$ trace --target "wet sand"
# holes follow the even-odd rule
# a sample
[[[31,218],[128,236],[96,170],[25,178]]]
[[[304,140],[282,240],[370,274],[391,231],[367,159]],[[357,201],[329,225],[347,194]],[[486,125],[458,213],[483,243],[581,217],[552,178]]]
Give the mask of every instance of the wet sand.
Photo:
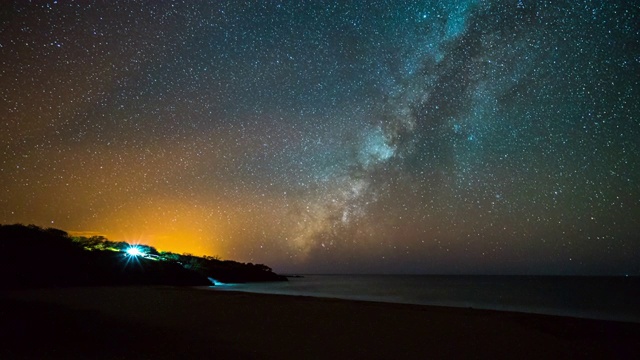
[[[640,359],[640,324],[482,310],[366,302],[305,297],[210,291],[191,288],[157,287],[99,287],[8,291],[0,292],[0,359],[214,359],[431,359],[471,358],[538,359],[561,358]]]

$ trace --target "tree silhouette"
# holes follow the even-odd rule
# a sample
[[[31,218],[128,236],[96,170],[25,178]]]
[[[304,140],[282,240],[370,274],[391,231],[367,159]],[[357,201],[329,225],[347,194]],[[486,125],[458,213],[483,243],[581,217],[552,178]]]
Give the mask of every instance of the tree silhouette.
[[[125,242],[113,242],[102,236],[82,237],[72,237],[65,231],[53,228],[43,229],[34,225],[0,225],[0,279],[5,286],[12,287],[96,285],[151,284],[180,285],[211,285],[208,278],[213,278],[222,282],[281,281],[286,277],[275,274],[268,266],[261,264],[246,264],[211,256],[198,257],[191,254],[177,254],[169,252],[159,252],[153,247],[142,244],[135,244],[145,255],[132,257],[125,252],[131,245]]]

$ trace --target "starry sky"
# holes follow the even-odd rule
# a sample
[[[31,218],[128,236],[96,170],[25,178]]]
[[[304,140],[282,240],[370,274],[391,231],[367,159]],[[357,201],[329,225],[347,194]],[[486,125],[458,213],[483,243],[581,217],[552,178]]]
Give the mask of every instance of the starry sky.
[[[582,274],[640,274],[640,5],[632,1],[434,1],[59,1],[11,2],[0,7],[0,223],[22,223],[64,229],[75,235],[104,235],[112,240],[147,243],[163,250],[267,264],[279,273]]]

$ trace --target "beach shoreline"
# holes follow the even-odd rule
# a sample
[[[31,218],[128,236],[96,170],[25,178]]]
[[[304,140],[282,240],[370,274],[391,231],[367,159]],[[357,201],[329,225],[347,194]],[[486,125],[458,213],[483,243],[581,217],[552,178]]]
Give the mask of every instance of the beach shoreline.
[[[197,288],[157,287],[117,287],[61,288],[4,291],[0,295],[0,322],[6,333],[2,338],[0,357],[5,359],[22,358],[101,358],[253,358],[260,359],[313,358],[362,358],[379,359],[402,358],[567,358],[636,358],[640,353],[640,324],[488,310],[456,308],[297,296],[225,291],[205,291]]]
[[[640,310],[636,301],[640,296],[640,278],[615,277],[509,276],[375,275],[308,275],[303,278],[297,278],[281,283],[222,284],[209,288],[218,291],[244,291],[254,293],[310,296],[369,301],[448,307],[481,309],[604,320],[640,323]]]

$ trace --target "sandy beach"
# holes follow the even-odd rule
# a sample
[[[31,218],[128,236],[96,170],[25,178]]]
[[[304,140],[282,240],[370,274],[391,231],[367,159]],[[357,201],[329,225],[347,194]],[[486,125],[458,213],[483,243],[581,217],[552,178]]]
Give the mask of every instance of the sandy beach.
[[[2,331],[0,353],[1,359],[173,359],[177,358],[268,359],[357,359],[496,358],[522,359],[577,358],[629,359],[640,357],[640,324],[480,310],[380,303],[233,292],[218,292],[192,288],[156,287],[94,287],[5,291],[1,293],[0,327]]]

